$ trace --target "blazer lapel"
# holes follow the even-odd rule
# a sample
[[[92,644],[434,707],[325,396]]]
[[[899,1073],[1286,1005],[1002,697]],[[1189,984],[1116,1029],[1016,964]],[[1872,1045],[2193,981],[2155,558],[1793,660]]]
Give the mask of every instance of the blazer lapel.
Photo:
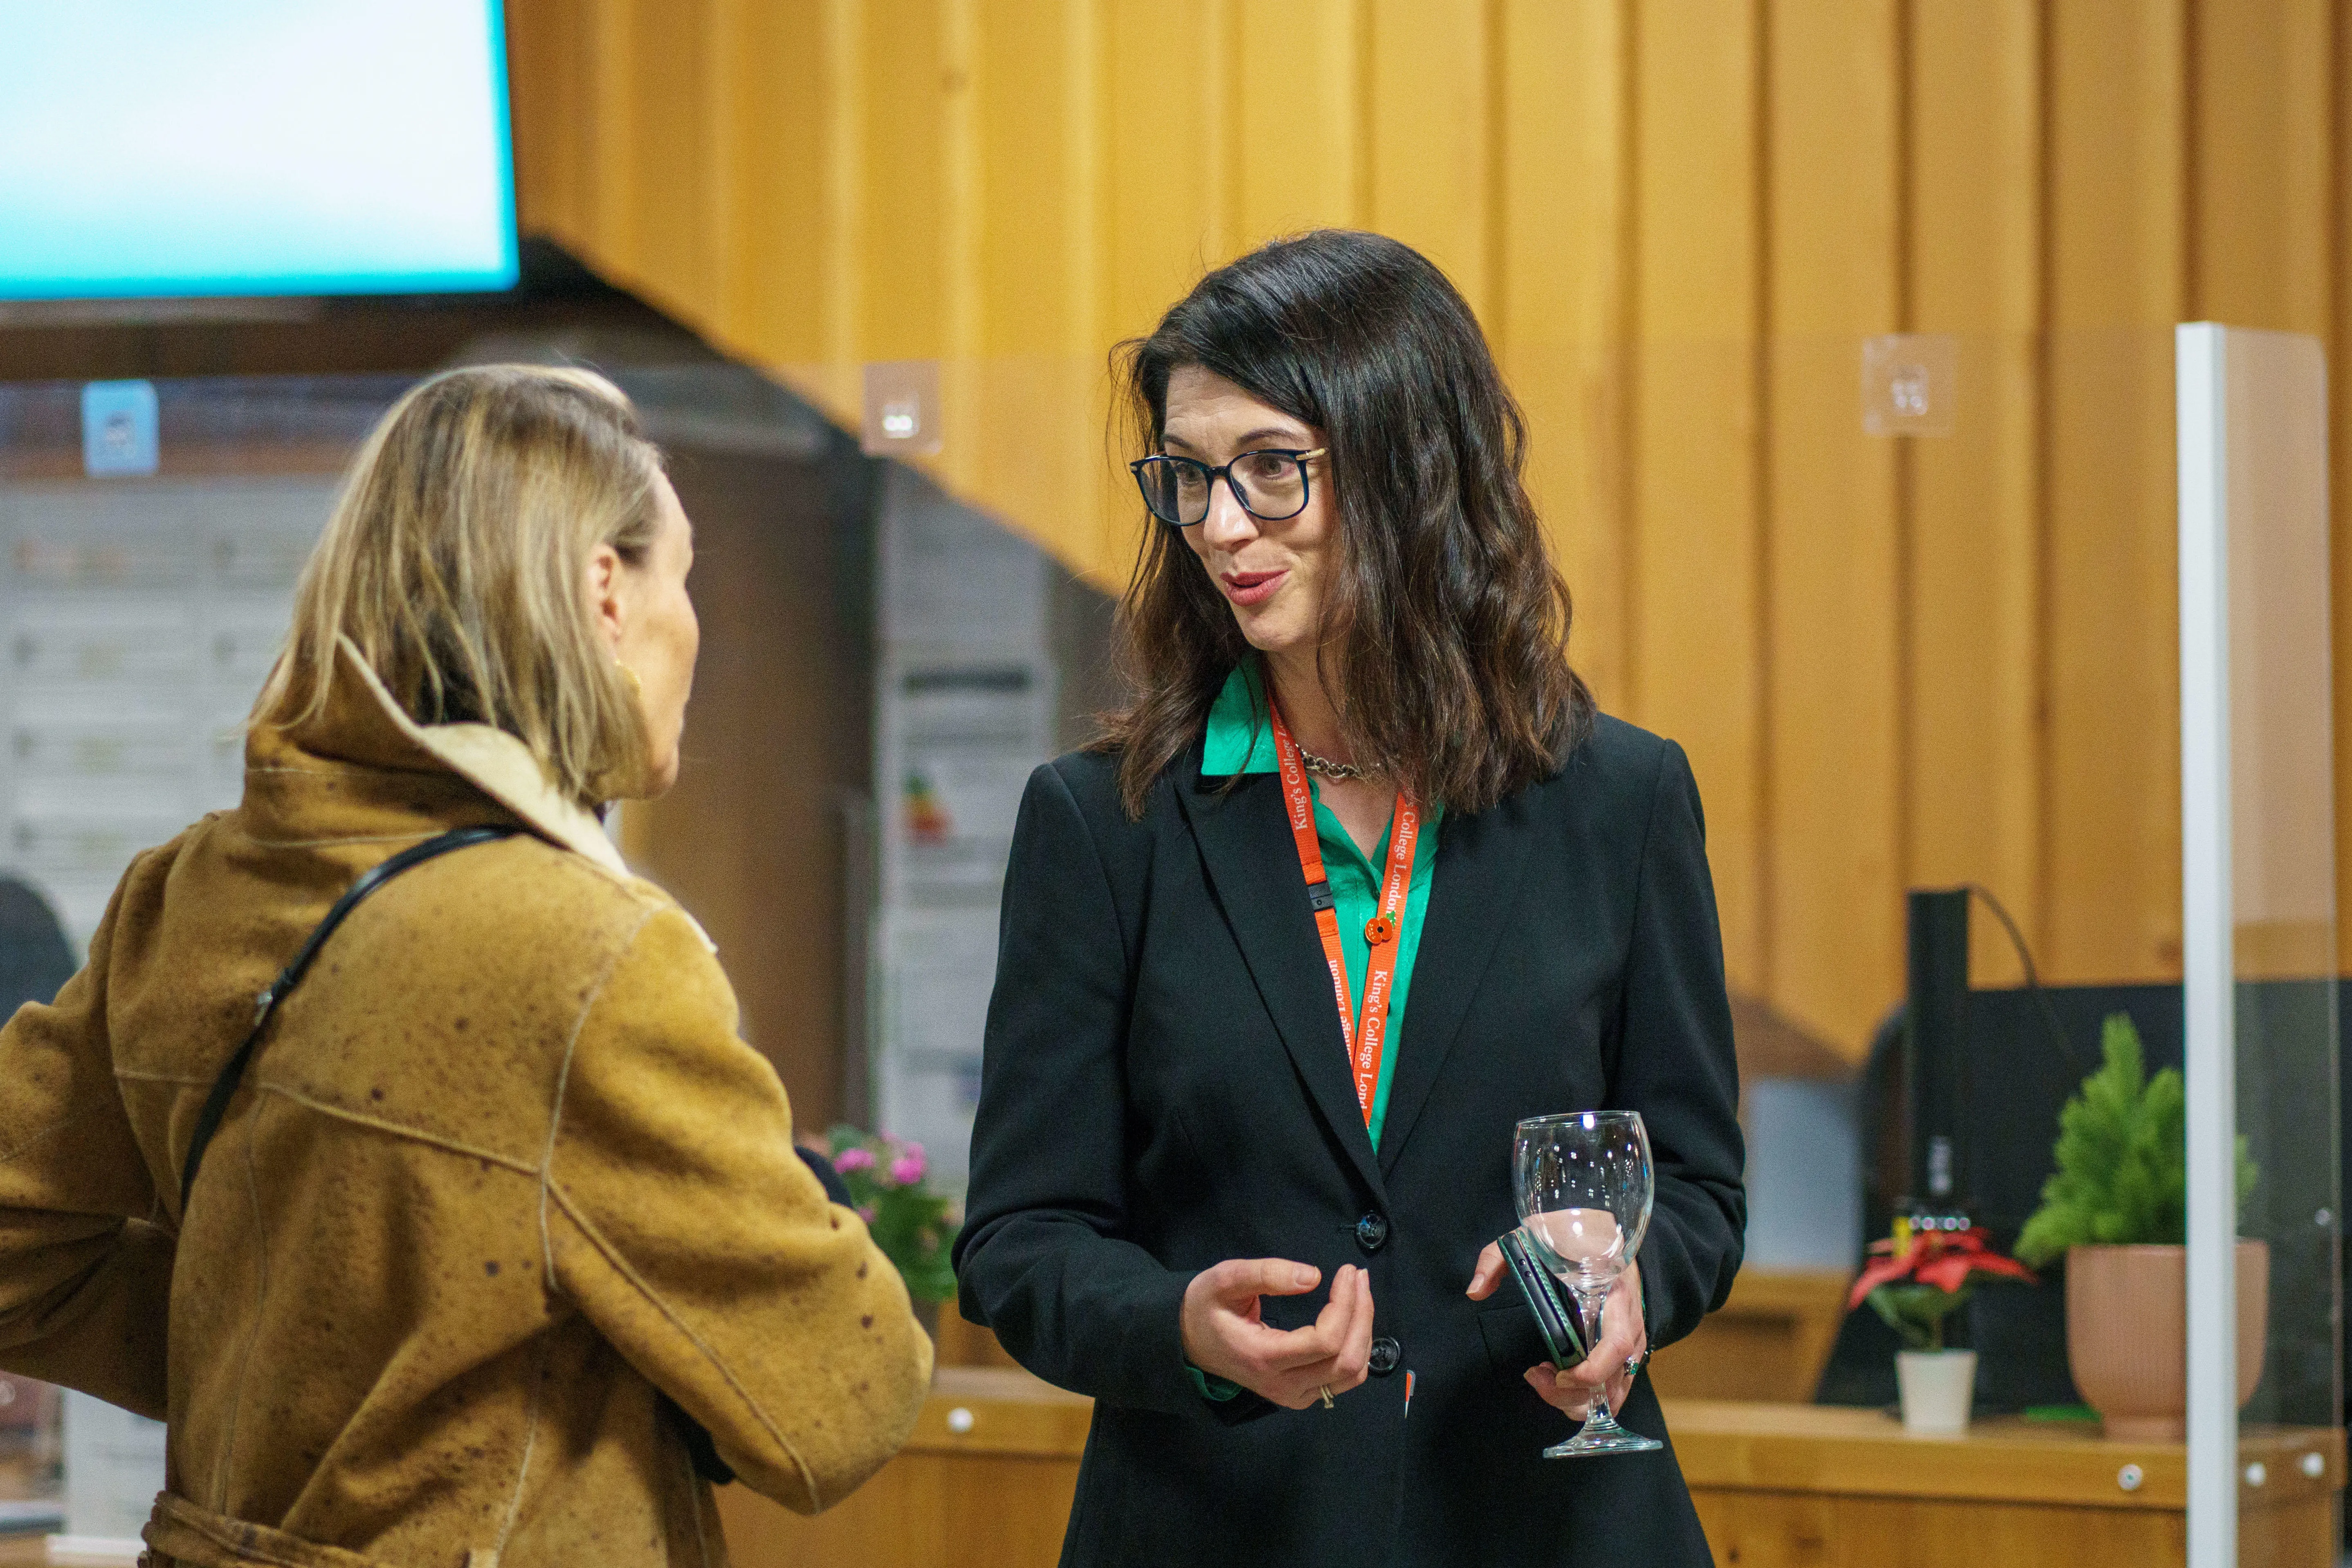
[[[1509,818],[1524,803],[1508,802],[1476,816],[1447,815],[1442,823],[1435,867],[1411,987],[1378,1157],[1383,1173],[1392,1170],[1462,1026],[1465,1015],[1512,916],[1527,858],[1527,837]]]
[[[1200,847],[1209,879],[1265,1006],[1304,1084],[1338,1142],[1376,1195],[1385,1200],[1383,1183],[1355,1095],[1331,984],[1275,774],[1247,774],[1227,794],[1222,779],[1202,779],[1194,765],[1171,782]],[[1419,1006],[1418,974],[1412,1008]]]

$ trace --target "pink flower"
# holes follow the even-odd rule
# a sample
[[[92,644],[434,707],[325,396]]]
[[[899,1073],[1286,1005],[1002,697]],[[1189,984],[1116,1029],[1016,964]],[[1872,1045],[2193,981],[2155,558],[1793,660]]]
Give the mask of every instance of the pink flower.
[[[919,1144],[892,1162],[888,1169],[889,1178],[898,1186],[913,1186],[923,1180],[927,1169],[926,1158]]]
[[[874,1206],[870,1205],[862,1205],[857,1207],[856,1211],[862,1221],[870,1226],[874,1223],[876,1216],[876,1211]]]
[[[853,1146],[835,1156],[833,1163],[837,1173],[846,1174],[872,1168],[877,1163],[874,1154],[865,1148]]]

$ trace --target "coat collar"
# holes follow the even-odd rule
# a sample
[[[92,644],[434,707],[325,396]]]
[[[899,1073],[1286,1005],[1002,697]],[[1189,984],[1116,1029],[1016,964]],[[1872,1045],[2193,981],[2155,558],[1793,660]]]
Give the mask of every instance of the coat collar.
[[[1517,798],[1474,817],[1449,812],[1438,825],[1433,881],[1413,972],[1411,1005],[1404,1017],[1381,1143],[1374,1152],[1355,1094],[1335,1001],[1276,777],[1255,773],[1222,777],[1202,773],[1197,752],[1181,763],[1172,792],[1192,828],[1220,905],[1296,1069],[1335,1142],[1384,1205],[1384,1177],[1395,1165],[1462,1030],[1472,1001],[1511,918],[1525,871],[1524,836],[1516,831],[1528,802]]]
[[[1462,1034],[1468,1013],[1515,911],[1528,860],[1528,834],[1523,831],[1530,804],[1525,793],[1475,816],[1448,813],[1439,826],[1435,865],[1413,971],[1411,1004],[1404,1019],[1378,1157],[1383,1172],[1393,1171],[1447,1058]]]
[[[478,819],[491,802],[538,836],[580,855],[617,878],[629,878],[625,864],[595,816],[556,789],[529,746],[513,735],[480,723],[418,725],[394,699],[354,644],[339,638],[328,703],[320,714],[287,730],[257,724],[247,737],[245,814],[268,833],[305,837],[401,837],[404,831],[434,832],[453,825],[451,816]]]
[[[1227,783],[1202,776],[1195,752],[1187,757],[1172,791],[1195,837],[1215,895],[1287,1053],[1333,1139],[1374,1194],[1385,1200],[1381,1171],[1357,1101],[1332,989],[1280,796],[1276,776],[1247,773]]]

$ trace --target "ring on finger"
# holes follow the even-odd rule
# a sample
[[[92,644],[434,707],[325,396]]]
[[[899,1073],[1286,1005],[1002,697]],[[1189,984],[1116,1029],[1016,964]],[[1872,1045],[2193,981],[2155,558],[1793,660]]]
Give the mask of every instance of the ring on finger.
[[[1638,1375],[1643,1364],[1643,1357],[1637,1355],[1627,1357],[1624,1365],[1624,1373],[1629,1378]]]
[[[1334,1396],[1328,1383],[1318,1385],[1318,1392],[1322,1408],[1327,1410],[1334,1408]]]

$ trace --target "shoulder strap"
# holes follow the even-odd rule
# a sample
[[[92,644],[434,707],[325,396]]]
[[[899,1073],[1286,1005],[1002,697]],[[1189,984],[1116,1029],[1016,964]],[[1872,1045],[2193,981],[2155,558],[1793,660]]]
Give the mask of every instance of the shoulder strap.
[[[215,1079],[199,1115],[182,1172],[182,1213],[184,1218],[201,1163],[278,1005],[296,988],[326,941],[361,901],[403,871],[450,851],[506,838],[523,831],[514,826],[485,826],[453,830],[399,852],[363,873],[330,910],[293,959],[258,996],[252,1030]]]

